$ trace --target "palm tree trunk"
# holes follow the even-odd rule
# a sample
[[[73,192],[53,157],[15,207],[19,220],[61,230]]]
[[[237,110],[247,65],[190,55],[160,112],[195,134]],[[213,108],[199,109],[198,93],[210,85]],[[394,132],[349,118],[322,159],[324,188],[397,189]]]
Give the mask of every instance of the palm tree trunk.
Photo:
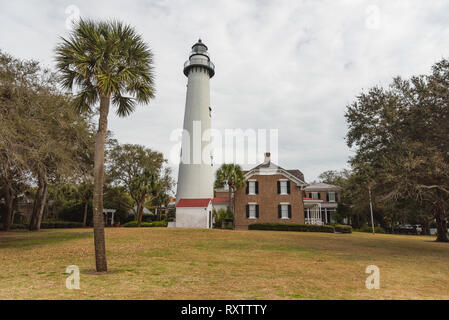
[[[87,225],[87,221],[88,205],[88,199],[85,199],[84,215],[83,220],[83,226],[86,227]]]
[[[106,272],[107,268],[106,251],[105,242],[103,208],[103,191],[104,169],[104,152],[107,129],[108,116],[110,103],[110,98],[102,96],[100,100],[100,111],[98,131],[97,132],[95,141],[94,164],[94,181],[93,204],[94,245],[95,247],[96,269],[97,272]]]
[[[232,200],[232,210],[231,210],[234,214],[235,212],[235,197],[233,196],[235,192],[234,188],[232,188],[232,196],[231,194]]]
[[[228,209],[231,210],[232,210],[232,191],[230,186],[228,185],[229,190],[228,194],[229,200]]]

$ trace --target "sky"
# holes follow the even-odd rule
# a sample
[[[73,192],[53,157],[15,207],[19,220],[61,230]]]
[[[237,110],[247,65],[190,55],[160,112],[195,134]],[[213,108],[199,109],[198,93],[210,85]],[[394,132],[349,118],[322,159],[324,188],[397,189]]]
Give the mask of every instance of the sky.
[[[68,36],[70,21],[79,16],[96,19],[118,19],[130,24],[140,33],[153,51],[156,82],[156,97],[149,105],[141,106],[128,118],[119,118],[111,112],[109,119],[109,128],[120,142],[139,144],[161,152],[169,158],[176,142],[170,141],[170,134],[183,125],[187,79],[182,72],[183,64],[187,59],[192,45],[200,38],[207,44],[211,58],[216,66],[216,75],[211,81],[211,104],[213,109],[212,128],[224,131],[232,128],[278,130],[278,164],[284,168],[302,170],[308,182],[315,180],[322,171],[347,169],[347,162],[353,153],[344,142],[347,129],[344,115],[347,105],[353,102],[359,93],[376,85],[387,86],[395,76],[408,77],[412,75],[428,73],[432,64],[449,55],[449,1],[436,0],[378,1],[317,0],[289,1],[248,0],[198,1],[194,0],[64,1],[48,0],[32,1],[18,0],[12,1],[0,0],[0,49],[19,58],[39,60],[47,67],[54,68],[54,50],[60,36]],[[177,178],[177,165],[173,160],[170,164]],[[243,164],[244,169],[249,169],[252,165]]]

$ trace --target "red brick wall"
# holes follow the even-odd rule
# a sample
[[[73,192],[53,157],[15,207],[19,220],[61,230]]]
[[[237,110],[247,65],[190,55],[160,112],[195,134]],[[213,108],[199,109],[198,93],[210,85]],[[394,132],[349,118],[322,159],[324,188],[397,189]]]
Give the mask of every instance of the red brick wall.
[[[246,195],[246,189],[244,188],[237,190],[235,197],[235,223],[236,229],[247,229],[249,224],[254,223],[289,223],[304,224],[304,210],[302,197],[302,193],[294,181],[290,181],[291,191],[289,195],[279,195],[277,191],[277,180],[287,179],[282,175],[258,175],[256,176],[251,176],[249,180],[257,180],[259,183],[259,195]],[[278,205],[282,202],[289,202],[292,208],[292,219],[286,220],[278,218]],[[259,219],[246,219],[246,205],[249,203],[257,203],[259,206]]]

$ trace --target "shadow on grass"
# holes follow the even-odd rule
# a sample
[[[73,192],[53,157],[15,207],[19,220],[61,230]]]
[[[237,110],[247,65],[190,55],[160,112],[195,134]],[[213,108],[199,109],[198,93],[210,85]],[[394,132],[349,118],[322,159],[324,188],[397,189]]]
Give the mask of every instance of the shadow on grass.
[[[62,241],[66,241],[80,239],[89,238],[93,237],[93,232],[69,233],[33,233],[29,232],[25,236],[12,238],[4,238],[0,240],[0,249],[7,248],[12,248],[29,249],[36,246],[40,246],[48,244],[57,243]]]

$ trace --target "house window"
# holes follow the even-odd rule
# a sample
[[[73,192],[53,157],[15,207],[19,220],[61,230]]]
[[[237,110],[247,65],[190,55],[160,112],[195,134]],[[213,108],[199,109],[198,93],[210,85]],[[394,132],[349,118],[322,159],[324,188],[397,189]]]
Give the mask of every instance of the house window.
[[[291,194],[290,193],[290,181],[286,180],[279,180],[278,183],[278,194],[285,195]]]
[[[249,194],[251,195],[255,195],[256,193],[256,182],[254,181],[249,181]]]
[[[251,195],[257,195],[258,193],[258,182],[254,180],[250,180],[249,182],[248,180],[246,194]]]
[[[259,206],[256,204],[248,204],[246,207],[246,215],[248,219],[257,219],[259,216]]]
[[[310,198],[315,199],[320,199],[320,195],[319,192],[311,192],[310,194]]]
[[[336,193],[334,192],[328,192],[328,202],[336,202]]]
[[[278,207],[278,215],[279,219],[290,219],[292,218],[292,214],[291,205],[288,203],[280,203]]]

